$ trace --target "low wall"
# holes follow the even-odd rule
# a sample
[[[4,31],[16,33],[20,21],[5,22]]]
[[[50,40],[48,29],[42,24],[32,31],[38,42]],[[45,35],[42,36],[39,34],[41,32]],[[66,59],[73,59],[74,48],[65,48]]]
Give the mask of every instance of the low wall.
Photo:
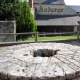
[[[16,33],[16,21],[0,21],[0,33]],[[16,35],[0,35],[0,42],[11,42],[16,41]]]

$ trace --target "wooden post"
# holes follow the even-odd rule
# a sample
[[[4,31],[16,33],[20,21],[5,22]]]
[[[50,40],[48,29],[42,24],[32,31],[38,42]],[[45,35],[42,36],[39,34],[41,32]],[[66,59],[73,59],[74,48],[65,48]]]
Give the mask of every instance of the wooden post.
[[[79,42],[79,26],[77,26],[77,42]]]
[[[77,26],[77,42],[79,42],[79,31],[80,27],[79,29],[80,25],[80,21],[78,21],[79,26]]]
[[[14,33],[16,33],[16,21],[14,21]],[[16,35],[14,35],[14,39],[16,43]]]
[[[39,41],[38,40],[38,32],[36,30],[35,35],[35,42]]]

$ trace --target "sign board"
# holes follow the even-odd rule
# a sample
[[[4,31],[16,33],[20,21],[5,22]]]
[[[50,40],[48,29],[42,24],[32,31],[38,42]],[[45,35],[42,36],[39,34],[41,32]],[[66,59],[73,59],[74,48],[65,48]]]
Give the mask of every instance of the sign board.
[[[48,5],[38,4],[33,5],[35,6],[37,13],[37,14],[42,15],[75,15],[76,13],[76,12],[67,6],[65,5],[50,5],[46,4]]]
[[[39,12],[55,12],[59,13],[63,12],[64,9],[62,8],[54,8],[48,7],[44,8],[43,6],[39,6]]]

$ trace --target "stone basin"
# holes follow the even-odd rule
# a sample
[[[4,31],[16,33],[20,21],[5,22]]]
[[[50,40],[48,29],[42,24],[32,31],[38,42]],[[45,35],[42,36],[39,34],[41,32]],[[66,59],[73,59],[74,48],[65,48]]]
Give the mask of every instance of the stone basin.
[[[60,43],[30,43],[26,44],[22,44],[18,45],[10,46],[0,49],[0,80],[80,80],[80,50],[80,46],[78,46],[74,45],[74,46],[70,44]]]

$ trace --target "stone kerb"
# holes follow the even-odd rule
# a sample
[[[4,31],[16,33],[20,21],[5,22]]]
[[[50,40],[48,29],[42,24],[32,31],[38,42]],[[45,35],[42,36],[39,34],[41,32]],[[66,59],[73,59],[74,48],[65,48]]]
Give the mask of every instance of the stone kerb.
[[[0,21],[0,33],[16,33],[16,21]],[[0,42],[11,42],[16,41],[16,35],[0,35]]]

